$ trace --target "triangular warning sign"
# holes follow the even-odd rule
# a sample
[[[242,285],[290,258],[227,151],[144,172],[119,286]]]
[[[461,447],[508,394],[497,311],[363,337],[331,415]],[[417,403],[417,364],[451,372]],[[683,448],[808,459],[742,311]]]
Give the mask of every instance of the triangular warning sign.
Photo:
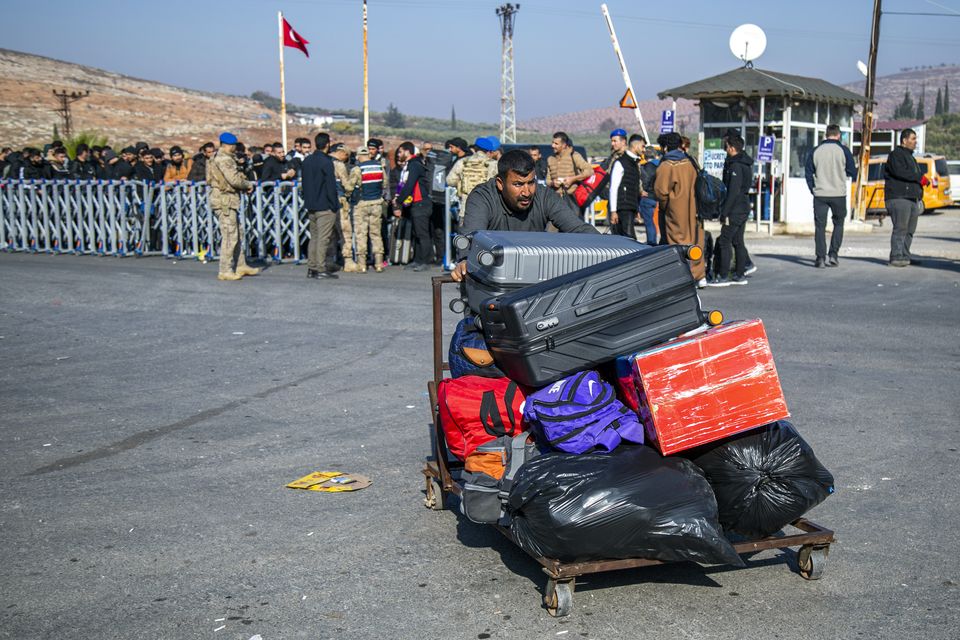
[[[633,109],[637,107],[637,104],[635,100],[631,89],[628,88],[618,104],[622,108],[628,108]]]

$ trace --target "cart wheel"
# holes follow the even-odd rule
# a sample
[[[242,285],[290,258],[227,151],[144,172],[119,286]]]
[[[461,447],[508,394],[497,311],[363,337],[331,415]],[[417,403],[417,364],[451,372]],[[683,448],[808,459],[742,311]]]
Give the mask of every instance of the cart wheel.
[[[574,580],[571,580],[559,582],[552,578],[549,578],[545,589],[544,604],[549,614],[554,617],[563,617],[568,615],[572,612],[573,606]]]
[[[798,566],[800,575],[807,580],[817,580],[821,578],[827,559],[829,551],[829,545],[821,546],[803,545],[798,552]]]
[[[430,509],[440,511],[445,509],[443,493],[439,482],[434,478],[428,476],[427,481],[426,496],[423,503]]]

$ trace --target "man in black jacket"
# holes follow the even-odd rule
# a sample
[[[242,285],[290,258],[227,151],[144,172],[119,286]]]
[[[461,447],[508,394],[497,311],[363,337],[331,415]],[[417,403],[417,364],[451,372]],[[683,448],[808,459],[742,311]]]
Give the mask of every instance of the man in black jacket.
[[[893,223],[891,239],[890,266],[905,267],[920,262],[911,258],[910,249],[919,214],[922,210],[923,189],[926,178],[913,156],[917,143],[916,131],[907,128],[900,133],[900,144],[889,154],[884,167],[884,195],[887,212]]]
[[[619,128],[610,135],[613,148],[612,161],[609,168],[610,174],[608,208],[610,212],[610,233],[635,239],[634,224],[638,210],[641,188],[639,157],[632,149],[626,146],[626,132]]]
[[[411,142],[407,141],[400,144],[398,148],[398,158],[404,165],[400,179],[402,186],[394,202],[394,217],[400,217],[404,208],[409,211],[415,237],[414,252],[414,261],[405,267],[419,272],[428,269],[433,260],[433,245],[431,240],[430,227],[433,206],[430,197],[431,181],[422,159]]]
[[[315,138],[316,152],[305,158],[302,164],[302,188],[304,205],[308,212],[310,238],[308,248],[308,266],[307,277],[318,279],[338,279],[336,274],[325,269],[324,265],[327,248],[337,218],[340,205],[336,185],[333,162],[327,154],[330,143],[329,133],[318,133]]]
[[[201,147],[199,152],[193,157],[190,171],[187,179],[192,182],[198,182],[205,181],[206,177],[206,164],[215,155],[216,148],[213,142],[207,142]]]
[[[744,241],[745,226],[751,210],[748,193],[752,183],[752,171],[753,159],[744,152],[744,139],[738,134],[730,134],[725,139],[727,156],[723,171],[723,181],[726,188],[726,194],[721,211],[720,218],[723,222],[719,238],[720,256],[719,274],[707,284],[716,287],[734,285],[746,285],[748,281],[745,276],[747,257]],[[736,255],[736,272],[732,279],[729,275],[731,255],[735,249]]]
[[[96,162],[90,158],[90,147],[85,143],[81,143],[77,145],[75,153],[75,159],[69,163],[71,177],[75,179],[86,180],[96,180],[98,167]]]

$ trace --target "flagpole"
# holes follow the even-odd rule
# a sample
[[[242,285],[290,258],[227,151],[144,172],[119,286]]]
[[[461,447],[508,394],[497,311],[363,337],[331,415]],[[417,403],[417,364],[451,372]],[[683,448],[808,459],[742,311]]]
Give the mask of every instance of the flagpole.
[[[287,149],[287,125],[285,95],[284,70],[284,44],[283,21],[282,12],[278,11],[279,56],[280,66],[280,91],[281,113],[281,127],[282,131],[281,138],[285,152]]]
[[[364,131],[364,145],[370,137],[369,126],[369,106],[368,83],[368,52],[367,39],[368,35],[367,18],[367,0],[363,0],[363,89],[364,111],[363,115]]]

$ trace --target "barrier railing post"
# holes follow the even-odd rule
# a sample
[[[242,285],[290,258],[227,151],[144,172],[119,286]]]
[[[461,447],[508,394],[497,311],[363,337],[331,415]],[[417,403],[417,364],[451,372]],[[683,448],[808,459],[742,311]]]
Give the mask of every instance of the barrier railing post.
[[[452,255],[452,237],[453,233],[452,226],[452,202],[456,195],[456,190],[450,186],[445,189],[445,204],[444,227],[445,232],[444,255],[443,263],[445,269],[452,270],[454,265],[454,259]]]
[[[290,230],[291,228],[290,238],[291,236],[292,253],[295,263],[299,264],[301,260],[300,250],[301,244],[301,223],[300,214],[302,202],[302,195],[299,188],[295,188],[293,192],[292,203],[292,216]]]

